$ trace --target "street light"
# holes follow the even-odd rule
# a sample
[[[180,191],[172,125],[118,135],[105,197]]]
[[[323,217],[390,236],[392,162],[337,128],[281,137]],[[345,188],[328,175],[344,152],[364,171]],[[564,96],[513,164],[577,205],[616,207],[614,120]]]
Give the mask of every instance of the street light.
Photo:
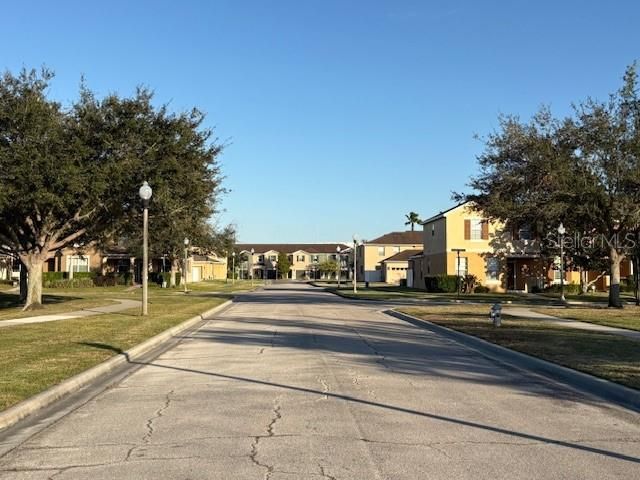
[[[457,269],[456,273],[457,283],[457,297],[459,300],[460,292],[460,253],[466,251],[466,249],[452,249],[453,252],[457,252]]]
[[[340,246],[336,246],[337,260],[337,276],[338,290],[340,287],[341,265],[341,251]]]
[[[235,281],[235,258],[236,254],[234,250],[232,253],[232,285],[234,285]]]
[[[152,196],[152,189],[145,180],[139,190],[139,195],[142,201],[143,209],[143,261],[142,284],[142,315],[145,316],[148,314],[148,212],[149,202]]]
[[[353,271],[353,294],[357,293],[357,248],[358,238],[356,234],[354,234],[353,237],[354,266]]]
[[[184,252],[184,282],[183,280],[184,288],[184,293],[187,293],[187,259],[188,251],[189,239],[185,237],[183,241],[185,247]]]
[[[564,241],[564,237],[566,230],[562,222],[558,226],[557,230],[560,236],[560,279],[561,295],[560,300],[565,303],[564,286],[564,245],[563,247]]]
[[[251,254],[250,271],[251,285],[253,288],[253,273],[254,275],[253,266],[253,258],[255,251],[252,247],[250,252]]]

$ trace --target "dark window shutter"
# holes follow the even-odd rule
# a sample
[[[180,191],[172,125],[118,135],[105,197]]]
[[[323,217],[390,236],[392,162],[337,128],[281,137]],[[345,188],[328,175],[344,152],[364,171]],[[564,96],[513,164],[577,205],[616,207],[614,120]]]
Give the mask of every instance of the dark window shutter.
[[[486,222],[482,222],[481,227],[481,238],[484,240],[488,240],[489,236],[488,222],[484,221]]]
[[[471,224],[469,219],[465,219],[464,222],[464,239],[466,240],[470,240],[471,236]]]

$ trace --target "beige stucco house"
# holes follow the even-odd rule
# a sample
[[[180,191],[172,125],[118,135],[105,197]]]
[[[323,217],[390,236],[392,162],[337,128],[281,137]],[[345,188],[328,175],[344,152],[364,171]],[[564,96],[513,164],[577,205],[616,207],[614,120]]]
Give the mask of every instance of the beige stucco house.
[[[422,250],[412,249],[407,249],[395,254],[381,262],[382,267],[383,281],[388,284],[399,284],[402,280],[406,280],[407,278],[409,267],[409,259],[418,255],[422,254]]]
[[[340,243],[308,244],[259,244],[243,243],[237,245],[242,260],[238,259],[237,269],[239,270],[239,276],[243,278],[270,279],[275,279],[276,277],[278,255],[282,253],[287,255],[290,265],[288,278],[297,280],[326,279],[334,279],[338,276],[337,267],[335,273],[320,273],[317,266],[328,261],[339,262],[340,266],[341,278],[346,278],[349,264],[348,257],[351,251],[347,245]]]
[[[402,232],[391,232],[369,241],[365,241],[357,247],[357,277],[358,281],[372,282],[385,282],[387,277],[383,261],[393,256],[406,250],[421,250],[423,241],[422,232],[418,231],[404,231]],[[389,283],[396,283],[396,275],[390,275],[389,279],[395,279]],[[403,263],[405,269],[408,266]]]
[[[464,276],[468,274],[475,275],[479,283],[494,291],[531,291],[534,287],[543,288],[550,284],[559,283],[561,272],[550,265],[540,254],[540,244],[527,228],[513,229],[506,228],[503,224],[487,220],[482,214],[472,209],[470,203],[462,203],[429,218],[421,223],[423,227],[423,253],[410,259],[409,264],[411,280],[407,283],[417,288],[425,288],[425,277],[443,274]],[[579,272],[567,271],[564,276],[565,283],[579,283]]]

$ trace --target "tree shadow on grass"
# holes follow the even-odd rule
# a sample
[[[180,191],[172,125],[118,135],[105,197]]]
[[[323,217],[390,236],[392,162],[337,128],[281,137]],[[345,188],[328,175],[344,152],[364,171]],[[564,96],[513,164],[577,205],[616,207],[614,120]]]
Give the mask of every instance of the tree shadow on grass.
[[[15,293],[10,293],[0,292],[0,310],[4,309],[21,307],[25,303],[20,300],[19,294]],[[49,305],[58,304],[74,300],[80,300],[83,298],[73,296],[44,294],[42,298],[44,306]]]

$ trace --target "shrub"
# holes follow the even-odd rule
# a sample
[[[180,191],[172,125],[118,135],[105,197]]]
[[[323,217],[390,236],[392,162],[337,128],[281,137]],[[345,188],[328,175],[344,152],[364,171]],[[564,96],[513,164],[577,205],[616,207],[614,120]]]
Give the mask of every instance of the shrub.
[[[78,279],[83,278],[89,278],[94,279],[97,275],[97,273],[92,271],[88,271],[90,272],[74,272],[73,277]]]
[[[72,278],[74,279],[69,279],[49,280],[43,283],[44,288],[86,288],[95,286],[93,279],[89,278]]]
[[[632,276],[630,276],[621,282],[621,291],[625,292],[634,293],[635,291],[635,278]]]
[[[581,288],[579,284],[571,283],[564,285],[564,293],[571,295],[576,295],[581,293]],[[544,291],[548,293],[561,293],[561,286],[555,284],[545,288]]]
[[[470,274],[466,274],[461,280],[461,291],[465,293],[473,293],[478,285],[477,276]]]
[[[57,281],[62,280],[67,278],[67,272],[44,272],[43,271],[42,276],[43,285],[46,287],[47,282]]]
[[[542,292],[542,289],[537,285],[533,285],[531,288],[531,293],[537,294]]]
[[[454,275],[437,275],[435,276],[429,276],[425,277],[425,287],[428,292],[441,293],[455,293],[457,290],[458,281],[458,277]]]
[[[97,275],[93,280],[95,286],[100,287],[105,287],[116,286],[117,284],[117,279],[115,275]]]
[[[159,284],[157,285],[162,285],[163,281],[165,281],[168,287],[170,284],[171,272],[154,272],[150,274],[150,281]],[[181,282],[181,273],[176,271],[176,286],[179,286]]]
[[[489,287],[481,285],[477,285],[475,288],[474,293],[489,293],[490,291]]]

